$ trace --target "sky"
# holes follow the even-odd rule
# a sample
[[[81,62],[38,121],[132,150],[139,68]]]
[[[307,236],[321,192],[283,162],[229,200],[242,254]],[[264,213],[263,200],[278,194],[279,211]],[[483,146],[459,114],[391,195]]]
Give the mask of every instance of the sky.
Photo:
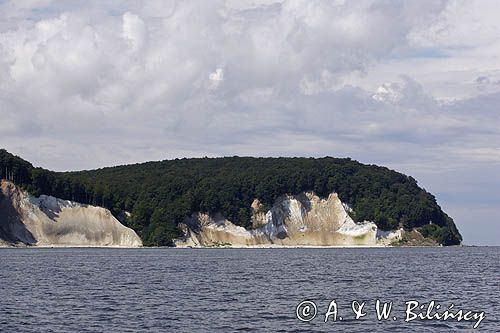
[[[500,1],[364,1],[241,1],[70,1],[0,1],[0,146],[36,165],[55,170],[77,170],[180,157],[224,156],[323,156],[350,157],[365,163],[383,165],[413,176],[422,187],[434,194],[442,208],[453,217],[467,245],[500,245],[500,19]]]

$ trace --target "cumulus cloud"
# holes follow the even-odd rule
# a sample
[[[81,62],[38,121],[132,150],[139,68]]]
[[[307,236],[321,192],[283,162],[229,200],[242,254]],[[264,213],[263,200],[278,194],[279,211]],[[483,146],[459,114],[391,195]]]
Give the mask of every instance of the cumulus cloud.
[[[123,38],[127,40],[130,44],[132,50],[135,51],[142,49],[145,40],[146,34],[146,28],[143,20],[139,17],[127,11],[123,16],[122,33]]]
[[[150,2],[142,8],[134,2],[125,2],[119,6],[90,1],[90,7],[74,1],[71,5],[48,1],[28,3],[7,2],[1,3],[4,22],[0,34],[0,97],[2,117],[10,122],[0,130],[3,143],[29,155],[35,150],[14,142],[28,135],[60,146],[58,160],[40,158],[40,162],[61,168],[75,168],[83,161],[63,162],[68,151],[92,149],[105,141],[110,145],[93,161],[85,161],[86,167],[179,155],[232,154],[327,154],[342,146],[346,155],[353,149],[360,158],[374,150],[361,151],[357,142],[368,140],[381,148],[390,140],[429,144],[433,139],[451,140],[459,129],[475,132],[471,124],[478,125],[458,101],[477,96],[456,96],[456,101],[442,102],[433,85],[413,74],[414,54],[432,47],[448,50],[462,40],[473,46],[484,46],[488,38],[480,43],[470,37],[455,18],[466,15],[455,2],[406,2],[400,3],[373,1],[345,2],[304,1],[222,2]],[[487,73],[476,71],[476,79],[467,80],[483,95],[494,94],[492,70]],[[377,72],[395,58],[402,64],[387,77]],[[292,146],[286,138],[299,134],[305,141],[320,145],[322,150],[305,143]],[[265,142],[275,141],[276,148],[271,149]],[[494,37],[496,29],[490,28],[489,39]],[[483,25],[477,24],[474,29],[483,31]],[[472,141],[480,148],[485,142]],[[145,151],[143,142],[148,142],[149,148]]]
[[[217,68],[214,72],[210,73],[209,78],[209,79],[211,82],[211,88],[216,90],[219,85],[224,79],[224,73],[223,69],[219,68]]]

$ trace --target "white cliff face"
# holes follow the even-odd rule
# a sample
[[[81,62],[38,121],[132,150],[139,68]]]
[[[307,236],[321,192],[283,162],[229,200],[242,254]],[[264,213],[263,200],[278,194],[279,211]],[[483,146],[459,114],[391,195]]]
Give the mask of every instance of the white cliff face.
[[[386,231],[378,230],[377,235],[378,240],[379,244],[384,245],[389,245],[394,242],[401,241],[405,232],[403,228],[399,229],[390,231]]]
[[[22,243],[37,246],[112,246],[135,247],[143,246],[141,240],[133,230],[122,225],[107,209],[73,202],[43,195],[38,198],[34,197],[23,191],[11,183],[2,181],[0,199],[0,239],[5,243],[17,244]]]
[[[254,229],[250,230],[235,225],[219,214],[212,216],[199,213],[192,216],[181,228],[185,234],[184,239],[176,241],[176,246],[207,246],[220,245],[243,246],[352,246],[358,245],[369,246],[377,246],[377,226],[371,222],[355,223],[350,217],[347,211],[349,207],[341,202],[336,193],[330,194],[328,198],[323,199],[312,193],[303,193],[295,196],[287,195],[278,198],[272,208],[265,213],[260,211],[261,206],[257,198],[252,204],[253,213],[252,224]]]

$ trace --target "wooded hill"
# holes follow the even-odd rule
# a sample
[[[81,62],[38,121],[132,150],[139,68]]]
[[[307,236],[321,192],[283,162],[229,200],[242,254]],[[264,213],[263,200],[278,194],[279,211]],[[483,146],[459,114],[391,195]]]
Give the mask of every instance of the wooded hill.
[[[418,186],[415,179],[384,167],[362,164],[348,158],[266,158],[238,157],[177,159],[105,168],[87,171],[65,172],[55,172],[35,167],[30,163],[1,149],[0,154],[0,176],[13,181],[34,195],[44,194],[78,202],[106,207],[116,216],[121,216],[124,223],[135,230],[141,237],[145,245],[172,245],[172,239],[179,236],[177,225],[194,212],[221,213],[237,225],[250,228],[251,204],[256,197],[264,204],[264,208],[270,208],[278,196],[285,194],[295,194],[305,191],[312,191],[325,198],[330,192],[337,192],[341,200],[353,208],[352,218],[356,221],[373,220],[380,229],[389,230],[403,227],[408,230],[418,228],[424,236],[433,238],[443,245],[459,244],[462,238],[453,221],[438,205],[434,196]],[[125,218],[124,212],[131,212],[130,216]]]

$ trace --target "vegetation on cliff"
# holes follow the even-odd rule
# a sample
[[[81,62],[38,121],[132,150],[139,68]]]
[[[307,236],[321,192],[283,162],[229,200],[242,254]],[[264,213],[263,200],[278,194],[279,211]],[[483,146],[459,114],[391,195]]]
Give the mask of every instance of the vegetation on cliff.
[[[0,176],[16,182],[35,195],[44,194],[79,202],[103,206],[119,216],[124,210],[132,213],[124,222],[139,233],[145,245],[170,245],[173,238],[179,236],[177,225],[194,212],[219,212],[239,226],[250,227],[251,203],[256,197],[267,207],[271,207],[277,197],[285,193],[296,194],[305,191],[313,191],[323,197],[336,191],[342,201],[350,204],[354,212],[352,218],[357,221],[369,220],[375,222],[380,229],[388,230],[404,227],[407,231],[418,227],[423,236],[432,238],[444,245],[460,244],[462,238],[453,221],[438,205],[433,195],[418,186],[415,179],[384,167],[365,165],[347,158],[263,158],[239,157],[177,159],[75,172],[56,172],[34,167],[28,162],[0,149]]]

